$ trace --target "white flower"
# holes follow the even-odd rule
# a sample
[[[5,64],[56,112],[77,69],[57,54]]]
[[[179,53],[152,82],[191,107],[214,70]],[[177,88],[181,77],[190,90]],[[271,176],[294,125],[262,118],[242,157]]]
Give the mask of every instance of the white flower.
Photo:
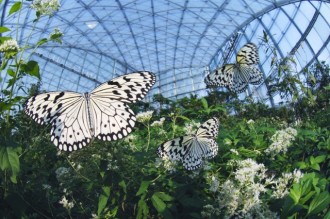
[[[247,124],[251,124],[251,125],[255,123],[254,120],[251,119],[247,121]]]
[[[4,41],[0,46],[0,52],[18,52],[20,48],[19,47],[17,41],[13,39],[11,39]]]
[[[297,131],[294,129],[290,127],[283,130],[276,131],[274,135],[271,137],[271,141],[273,142],[265,151],[266,154],[271,155],[271,157],[273,157],[279,153],[286,153],[288,149],[288,148],[291,144],[291,143],[295,138],[297,134]]]
[[[69,168],[61,167],[60,167],[54,172],[56,173],[56,177],[59,182],[63,182],[64,181],[70,177],[70,172]]]
[[[154,111],[145,111],[147,112],[142,112],[137,114],[136,117],[137,121],[143,123],[149,122],[150,118],[151,119],[153,112]]]
[[[161,117],[159,121],[155,121],[150,125],[153,126],[163,126],[164,120],[165,122],[165,118],[163,116],[162,119]]]
[[[168,172],[173,173],[177,171],[176,169],[177,163],[177,161],[175,160],[171,160],[166,156],[165,156],[161,158],[156,158],[155,163],[155,165],[158,169],[158,167],[163,166]]]
[[[294,183],[298,183],[303,176],[304,174],[299,170],[295,169],[293,173],[293,179]]]
[[[239,152],[235,149],[230,149],[230,152],[236,155],[239,155]]]
[[[42,184],[43,189],[46,190],[50,190],[51,188],[51,186],[47,184]]]
[[[59,10],[60,6],[60,4],[58,0],[34,0],[32,4],[31,3],[31,8],[32,8],[36,10],[38,14],[43,15],[47,15],[52,16],[55,12]]]
[[[69,210],[74,207],[74,203],[72,202],[68,202],[68,201],[64,195],[61,200],[58,202],[63,205],[63,207],[67,209],[68,210]]]
[[[184,129],[187,135],[194,134],[195,134],[195,132],[198,126],[199,127],[201,124],[199,122],[195,122],[193,119],[190,123],[186,123]]]

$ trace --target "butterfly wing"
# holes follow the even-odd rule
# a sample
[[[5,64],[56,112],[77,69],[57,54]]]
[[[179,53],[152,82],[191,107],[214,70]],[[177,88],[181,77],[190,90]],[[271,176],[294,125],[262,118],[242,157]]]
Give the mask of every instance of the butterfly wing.
[[[192,145],[193,141],[193,137],[191,136],[182,136],[169,141],[168,141],[162,144],[158,147],[158,149],[157,153],[159,157],[168,157],[170,160],[183,161],[184,158],[187,152],[190,148]]]
[[[263,81],[263,75],[262,73],[257,67],[253,66],[249,66],[250,72],[251,72],[249,82],[250,84],[257,85],[261,84]]]
[[[218,146],[216,142],[216,139],[218,135],[219,127],[219,120],[215,117],[213,117],[205,122],[200,126],[196,132],[198,147],[201,151],[200,153],[202,158],[203,157],[208,158],[212,158],[216,156],[218,152]]]
[[[88,117],[87,107],[85,98],[80,94],[72,92],[48,92],[50,93],[45,93],[34,96],[28,99],[25,105],[25,113],[31,117],[35,121],[40,124],[51,124],[51,141],[60,149],[66,151],[71,151],[79,149],[88,144],[92,138]]]
[[[233,83],[234,67],[234,65],[232,64],[227,64],[215,70],[206,76],[208,77],[205,78],[205,82],[207,85],[216,86],[226,86],[231,87]]]
[[[152,73],[144,71],[145,72],[137,72],[121,76],[102,84],[91,92],[90,97],[91,109],[91,113],[94,123],[94,134],[97,138],[110,141],[120,139],[128,135],[132,130],[135,124],[136,118],[134,113],[127,104],[129,103],[133,103],[144,98],[147,93],[155,82],[155,77]]]
[[[247,43],[241,48],[237,54],[236,58],[236,62],[239,64],[243,64],[252,65],[256,64],[259,62],[259,58],[257,46],[255,44],[251,43]]]

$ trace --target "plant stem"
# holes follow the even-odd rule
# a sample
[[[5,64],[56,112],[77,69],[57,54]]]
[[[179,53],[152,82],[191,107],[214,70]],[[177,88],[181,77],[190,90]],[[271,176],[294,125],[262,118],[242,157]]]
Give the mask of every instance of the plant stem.
[[[148,137],[147,146],[146,150],[147,152],[150,144],[150,136],[151,138],[150,133],[150,129],[149,120],[147,124],[146,127],[147,125]]]

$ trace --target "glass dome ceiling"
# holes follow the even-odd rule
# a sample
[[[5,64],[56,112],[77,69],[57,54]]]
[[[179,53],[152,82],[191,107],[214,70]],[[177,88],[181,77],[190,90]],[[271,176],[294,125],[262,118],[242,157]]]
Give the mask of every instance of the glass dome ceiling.
[[[226,0],[185,0],[180,1],[168,0],[88,0],[62,1],[60,9],[53,17],[41,19],[37,24],[28,43],[35,44],[41,39],[46,37],[57,28],[64,33],[61,44],[56,43],[46,44],[39,47],[31,58],[39,62],[42,80],[42,89],[47,91],[64,90],[83,92],[90,91],[99,84],[123,74],[135,71],[145,70],[154,72],[158,79],[148,97],[159,93],[169,98],[180,98],[189,94],[206,95],[207,89],[204,82],[205,72],[213,70],[218,66],[224,64],[224,57],[228,52],[228,43],[236,36],[235,46],[227,61],[233,62],[235,53],[247,42],[252,42],[258,45],[260,56],[260,68],[266,77],[272,73],[270,66],[271,54],[267,54],[261,45],[261,39],[265,31],[281,57],[292,55],[297,61],[296,67],[298,72],[307,67],[317,60],[329,63],[330,55],[330,1],[259,0],[238,0],[234,1]],[[23,29],[18,36],[18,42],[25,42],[32,28],[36,13],[30,7],[31,1],[24,1],[19,21],[16,14],[7,17],[8,12],[14,1],[3,0],[1,4],[1,25],[9,28],[13,31],[4,33],[15,37],[17,21]],[[269,99],[266,86],[263,84],[259,86],[251,86],[243,96],[252,94],[258,98],[265,100]],[[26,83],[36,83],[29,78]],[[0,86],[4,87],[5,79]]]

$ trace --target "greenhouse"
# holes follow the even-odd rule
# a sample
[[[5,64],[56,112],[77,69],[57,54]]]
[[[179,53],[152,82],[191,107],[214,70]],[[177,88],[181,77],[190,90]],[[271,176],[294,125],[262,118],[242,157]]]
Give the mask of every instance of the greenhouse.
[[[330,218],[330,118],[330,0],[303,1],[293,0],[113,0],[74,0],[0,0],[1,21],[0,30],[0,218],[251,218]]]

